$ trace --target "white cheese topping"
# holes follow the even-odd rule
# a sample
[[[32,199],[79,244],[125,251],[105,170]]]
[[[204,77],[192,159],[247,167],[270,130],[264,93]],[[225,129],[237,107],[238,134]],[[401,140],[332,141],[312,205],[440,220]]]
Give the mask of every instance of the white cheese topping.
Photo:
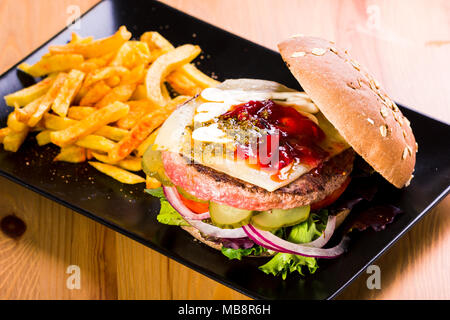
[[[195,140],[204,142],[219,143],[225,144],[226,143],[232,142],[233,140],[229,138],[227,138],[225,132],[224,132],[218,128],[218,124],[215,123],[205,127],[201,127],[194,130],[192,134],[192,138]]]

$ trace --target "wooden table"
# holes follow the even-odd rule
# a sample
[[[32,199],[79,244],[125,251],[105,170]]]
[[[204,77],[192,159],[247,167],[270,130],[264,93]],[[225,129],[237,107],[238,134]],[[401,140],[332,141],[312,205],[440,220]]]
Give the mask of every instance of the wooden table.
[[[349,48],[353,56],[369,68],[395,100],[442,121],[450,122],[450,7],[448,1],[366,1],[224,0],[164,0],[170,5],[270,48],[276,49],[276,43],[291,35],[300,33],[325,37]],[[0,299],[238,299],[246,297],[207,278],[105,227],[4,179],[0,179],[0,218],[13,212],[25,222],[28,228],[20,240],[13,240],[0,232]],[[369,290],[366,286],[367,274],[363,274],[342,293],[341,298],[364,299],[450,299],[450,198],[446,198],[375,263],[381,268],[381,290]],[[3,72],[62,28],[72,14],[68,5],[78,5],[83,13],[98,0],[1,0],[0,5],[0,71]],[[68,265],[79,265],[81,270],[81,290],[68,290],[66,285]]]

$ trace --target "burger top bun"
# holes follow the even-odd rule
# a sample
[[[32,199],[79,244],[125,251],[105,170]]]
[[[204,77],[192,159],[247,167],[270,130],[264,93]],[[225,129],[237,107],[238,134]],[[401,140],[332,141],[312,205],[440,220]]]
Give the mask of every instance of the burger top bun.
[[[359,155],[387,180],[399,189],[410,183],[415,164],[417,145],[408,120],[371,75],[344,50],[335,46],[333,42],[314,37],[299,36],[288,39],[278,45],[282,57],[293,74],[306,92],[326,117]]]

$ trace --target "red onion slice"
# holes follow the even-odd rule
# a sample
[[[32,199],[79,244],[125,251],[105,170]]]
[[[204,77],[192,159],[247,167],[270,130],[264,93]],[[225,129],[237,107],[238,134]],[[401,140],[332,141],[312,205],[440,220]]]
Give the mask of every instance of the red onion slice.
[[[176,188],[174,187],[169,187],[163,186],[163,190],[166,197],[168,201],[176,211],[180,213],[184,218],[192,220],[201,220],[210,218],[210,213],[208,212],[200,214],[195,213],[185,206],[180,197]]]
[[[339,256],[345,252],[349,239],[348,237],[344,237],[340,243],[335,247],[326,249],[313,247],[303,244],[296,244],[282,239],[271,233],[271,232],[260,230],[250,224],[244,227],[243,227],[249,237],[255,242],[272,250],[280,252],[318,258],[334,258]]]
[[[250,227],[250,225],[246,225],[241,228],[245,231],[245,232],[247,236],[251,239],[257,244],[273,251],[279,252],[283,252],[285,251],[280,251],[279,249],[272,246],[258,235],[259,234],[254,233],[253,231]]]
[[[244,232],[243,228],[228,229],[223,229],[204,222],[198,220],[194,220],[186,219],[188,223],[197,229],[202,233],[209,236],[220,238],[230,238],[230,239],[247,237],[246,231]]]

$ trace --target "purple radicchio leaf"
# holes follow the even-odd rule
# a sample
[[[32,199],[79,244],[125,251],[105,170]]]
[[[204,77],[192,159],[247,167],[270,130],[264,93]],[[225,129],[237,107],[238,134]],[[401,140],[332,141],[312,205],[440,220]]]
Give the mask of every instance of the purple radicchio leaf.
[[[245,237],[246,238],[233,238],[235,239],[227,238],[221,238],[220,240],[224,247],[228,248],[237,249],[248,249],[254,246],[254,242],[249,238]]]
[[[350,226],[348,229],[349,232],[355,229],[361,231],[365,230],[369,227],[376,231],[380,231],[385,229],[386,225],[392,222],[397,214],[404,212],[402,210],[392,205],[376,205],[378,206],[371,207],[358,213],[350,222]]]

